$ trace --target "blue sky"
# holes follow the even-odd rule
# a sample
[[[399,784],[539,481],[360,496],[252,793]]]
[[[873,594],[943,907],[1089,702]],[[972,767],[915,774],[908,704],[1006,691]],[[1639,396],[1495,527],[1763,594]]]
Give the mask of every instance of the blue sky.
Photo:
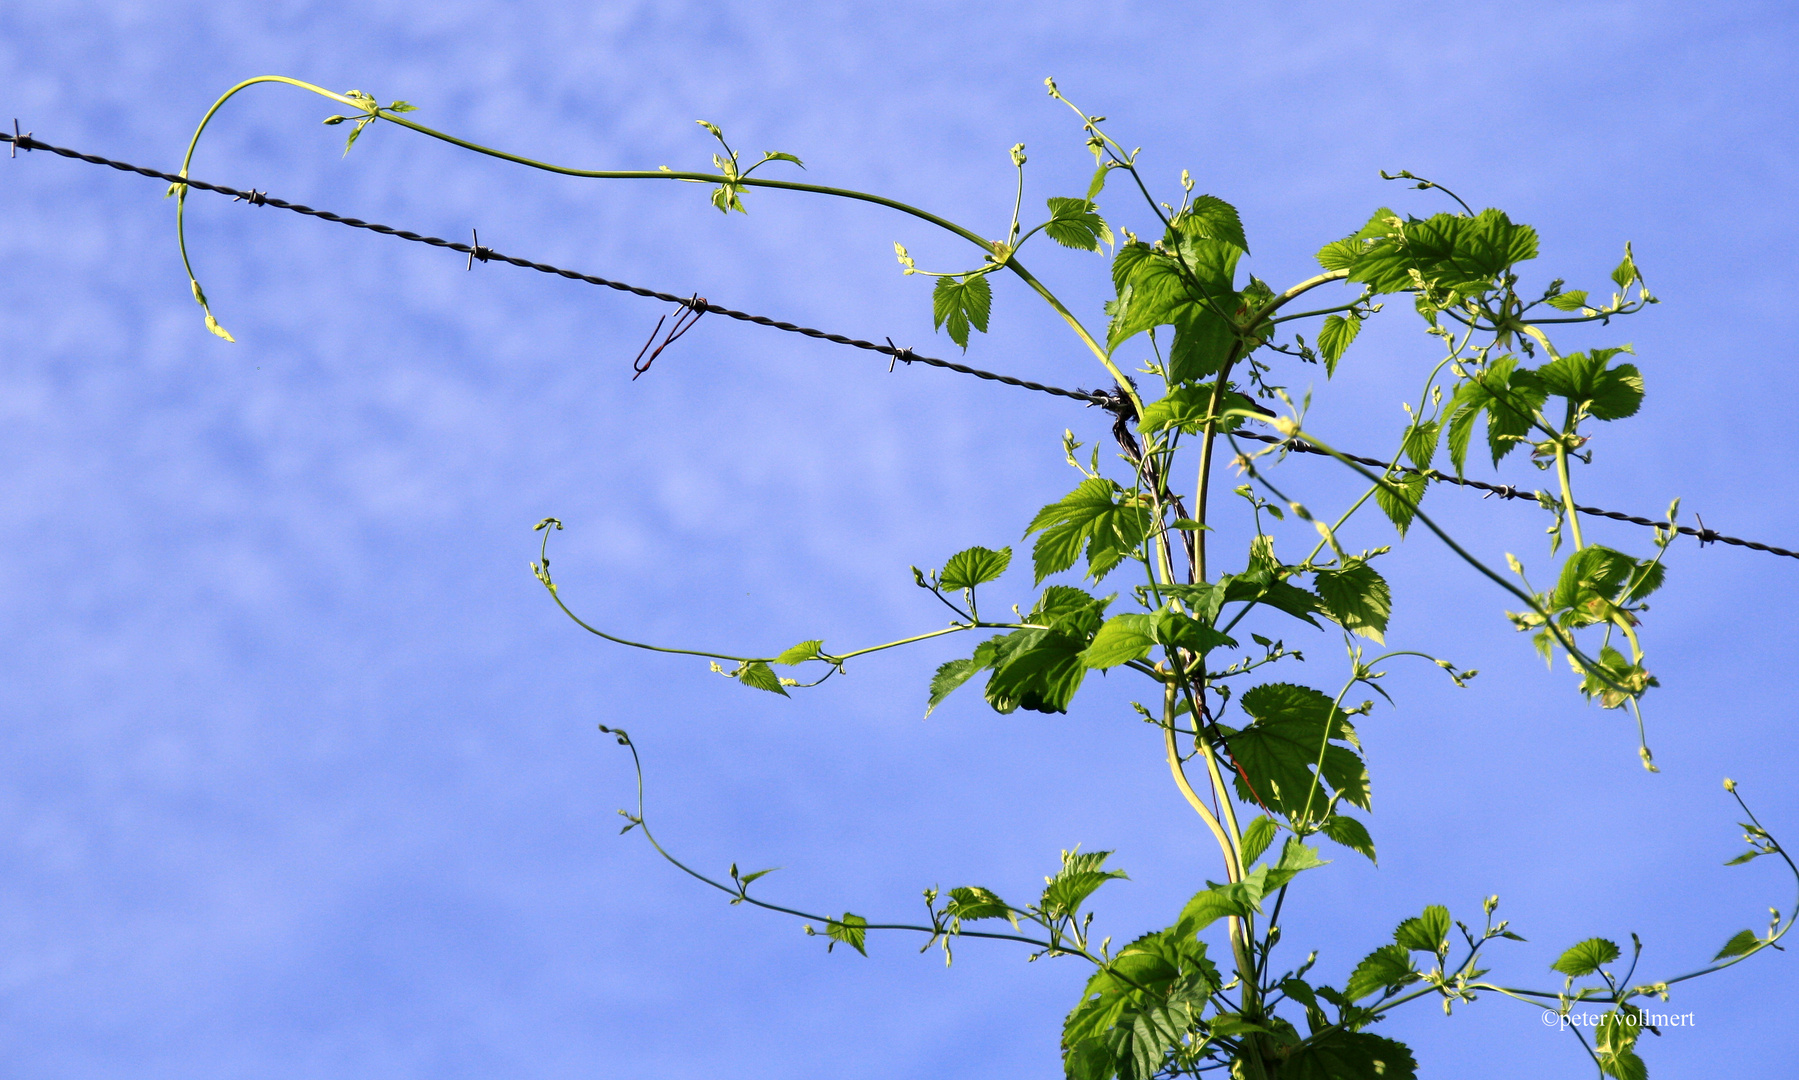
[[[804,638],[863,643],[941,624],[908,574],[970,544],[1015,544],[1031,513],[1072,486],[1058,438],[1103,434],[1102,417],[1066,403],[710,317],[634,384],[627,366],[662,307],[614,293],[196,194],[189,244],[233,347],[206,335],[186,289],[160,184],[36,153],[0,167],[6,341],[0,393],[0,1044],[13,1077],[1044,1076],[1084,971],[968,943],[951,969],[897,937],[829,955],[788,919],[727,906],[615,828],[632,795],[629,763],[595,724],[627,726],[643,748],[658,835],[698,867],[776,866],[765,894],[808,909],[909,917],[924,886],[976,883],[1024,897],[1065,848],[1112,849],[1133,878],[1102,893],[1097,924],[1120,941],[1163,924],[1214,868],[1118,678],[1092,681],[1069,716],[992,715],[972,692],[921,722],[925,681],[956,644],[885,655],[792,702],[746,692],[691,661],[612,649],[564,621],[527,571],[537,519],[563,518],[555,560],[565,597],[606,626],[654,641],[765,653]],[[3,102],[39,139],[170,169],[204,108],[239,78],[270,72],[416,102],[422,123],[535,156],[594,167],[704,166],[703,116],[747,149],[796,152],[814,181],[879,191],[998,233],[1011,207],[1010,145],[1029,145],[1031,198],[1079,193],[1092,165],[1044,75],[1110,125],[1172,189],[1180,168],[1242,209],[1258,274],[1280,286],[1381,204],[1434,213],[1443,203],[1380,181],[1377,170],[1411,168],[1541,230],[1539,275],[1597,289],[1628,239],[1663,304],[1625,324],[1568,336],[1573,348],[1634,342],[1650,391],[1641,416],[1604,431],[1582,501],[1653,515],[1676,496],[1720,531],[1798,547],[1788,264],[1796,237],[1795,17],[1781,4],[982,4],[207,4],[13,4],[0,12]],[[1792,895],[1770,860],[1729,870],[1738,816],[1718,782],[1734,776],[1769,827],[1799,843],[1791,698],[1793,562],[1682,540],[1645,632],[1661,687],[1647,702],[1660,776],[1639,768],[1627,720],[1589,707],[1504,622],[1505,598],[1416,534],[1386,562],[1398,609],[1389,638],[1482,669],[1469,691],[1396,666],[1390,708],[1361,725],[1374,775],[1379,869],[1345,854],[1301,896],[1286,936],[1337,980],[1402,917],[1439,901],[1465,919],[1493,892],[1529,942],[1491,951],[1496,977],[1548,986],[1547,962],[1581,937],[1645,938],[1644,972],[1685,972]],[[531,174],[378,125],[345,158],[323,99],[267,87],[241,96],[215,124],[194,175],[502,250],[944,356],[922,283],[898,275],[892,242],[935,265],[954,250],[909,221],[869,208],[759,192],[727,220],[686,185],[592,183]],[[1696,1026],[1645,1041],[1652,1075],[1788,1076],[1799,967],[1775,954],[1678,991]],[[1487,999],[1447,1020],[1427,1004],[1384,1024],[1436,1076],[1584,1075],[1579,1049],[1521,1005]],[[1317,391],[1311,424],[1346,447],[1386,453],[1434,347],[1393,304],[1326,384],[1314,368],[1289,377]],[[1101,372],[1040,304],[1006,284],[968,362],[1062,385],[1096,385]],[[1540,514],[1445,489],[1429,505],[1485,558],[1548,565]],[[1040,250],[1036,269],[1094,322],[1107,285],[1099,257]],[[1320,463],[1292,462],[1285,480],[1320,506],[1348,489]],[[1644,530],[1594,524],[1595,538],[1646,552]],[[1310,681],[1340,674],[1321,639]],[[1541,483],[1517,458],[1499,482]],[[1352,543],[1390,542],[1371,520]]]

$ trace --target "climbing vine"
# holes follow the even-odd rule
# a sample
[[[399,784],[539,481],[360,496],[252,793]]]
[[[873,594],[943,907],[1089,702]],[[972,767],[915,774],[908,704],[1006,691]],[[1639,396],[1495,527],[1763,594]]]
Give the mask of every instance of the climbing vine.
[[[1657,303],[1628,244],[1606,287],[1591,292],[1536,273],[1537,231],[1407,171],[1382,176],[1406,186],[1408,212],[1385,207],[1317,250],[1318,273],[1281,289],[1249,273],[1250,241],[1237,210],[1183,173],[1164,199],[1138,157],[1047,80],[1050,98],[1071,110],[1094,168],[1088,188],[1044,199],[1045,217],[1028,213],[1026,147],[1011,148],[1017,193],[997,239],[885,196],[770,176],[802,160],[771,150],[747,166],[717,124],[699,121],[718,148],[709,171],[571,169],[491,149],[418,124],[413,105],[267,75],[232,87],[200,122],[179,175],[220,107],[248,86],[279,82],[344,105],[326,124],[351,124],[344,151],[380,121],[525,166],[582,178],[701,183],[719,212],[745,212],[752,191],[786,191],[875,203],[968,243],[968,262],[927,270],[897,241],[901,273],[930,279],[933,324],[963,349],[988,329],[998,281],[1010,278],[1049,307],[1108,377],[1109,446],[1064,436],[1061,452],[1078,480],[1025,524],[1033,587],[996,603],[989,596],[1015,559],[1002,537],[910,574],[946,622],[850,649],[811,639],[777,651],[738,655],[646,644],[601,629],[566,601],[550,571],[549,543],[562,522],[544,519],[533,571],[556,605],[582,629],[622,646],[699,658],[748,689],[786,697],[848,673],[849,660],[935,638],[965,638],[967,652],[920,682],[924,714],[972,682],[995,712],[1068,713],[1090,672],[1128,671],[1142,689],[1131,708],[1159,739],[1171,787],[1216,844],[1216,863],[1191,872],[1203,885],[1169,922],[1114,948],[1086,904],[1106,882],[1124,876],[1105,852],[1064,851],[1037,900],[1014,904],[986,885],[924,890],[922,913],[910,923],[816,913],[765,899],[761,871],[705,875],[664,849],[645,818],[640,748],[624,730],[601,727],[631,752],[638,776],[637,809],[620,813],[673,865],[741,903],[803,920],[806,930],[861,953],[878,931],[922,934],[950,960],[962,938],[1004,941],[1091,965],[1092,975],[1064,1021],[1061,1053],[1070,1080],[1146,1080],[1223,1070],[1251,1080],[1405,1078],[1416,1071],[1407,1047],[1370,1029],[1392,1009],[1429,998],[1446,1011],[1491,995],[1567,1018],[1576,1007],[1605,1006],[1591,1034],[1564,1022],[1601,1075],[1631,1080],[1648,1075],[1637,1042],[1677,983],[1732,966],[1777,943],[1793,925],[1777,911],[1762,931],[1741,930],[1700,970],[1649,980],[1636,976],[1640,952],[1597,937],[1572,945],[1552,966],[1561,983],[1534,987],[1490,977],[1488,947],[1519,938],[1488,896],[1465,921],[1436,904],[1396,926],[1391,943],[1348,965],[1324,942],[1302,958],[1281,936],[1282,917],[1329,852],[1375,859],[1370,776],[1356,724],[1390,696],[1381,683],[1392,663],[1427,663],[1461,687],[1477,673],[1417,648],[1388,646],[1393,597],[1380,568],[1394,546],[1351,550],[1341,539],[1352,517],[1381,515],[1401,542],[1421,528],[1504,595],[1508,617],[1547,662],[1569,664],[1575,690],[1599,708],[1630,716],[1642,765],[1655,772],[1644,708],[1655,681],[1643,639],[1647,600],[1664,582],[1678,501],[1646,550],[1632,553],[1589,540],[1571,508],[1595,438],[1640,410],[1646,382],[1626,343],[1564,353],[1554,338],[1570,327],[1606,328]],[[1425,334],[1416,393],[1383,469],[1339,454],[1281,380],[1349,377],[1362,324],[1408,306]],[[1547,552],[1492,567],[1445,531],[1423,506],[1440,459],[1461,476],[1476,461],[1525,453],[1546,477]],[[1037,238],[1109,271],[1112,300],[1088,324],[1024,267],[1019,254]],[[1310,508],[1283,492],[1280,469],[1298,444],[1330,455],[1361,484],[1346,506]],[[1302,680],[1293,634],[1322,632],[1341,652],[1340,674],[1320,688]],[[1799,882],[1799,869],[1726,780],[1749,846],[1733,864],[1776,855]],[[1278,551],[1271,523],[1293,518],[1317,533],[1305,552]],[[182,257],[209,330],[229,341],[194,270],[182,235]],[[1250,423],[1277,431],[1274,444],[1239,438]]]

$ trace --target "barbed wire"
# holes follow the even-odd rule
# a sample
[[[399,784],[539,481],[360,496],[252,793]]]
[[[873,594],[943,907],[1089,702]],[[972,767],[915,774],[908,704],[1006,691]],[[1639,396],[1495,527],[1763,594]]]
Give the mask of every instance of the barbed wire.
[[[1696,537],[1702,545],[1717,542],[1799,560],[1799,552],[1722,534],[1708,528],[1679,525],[1666,521],[1576,504],[1573,509],[1579,513],[1653,528],[1672,529],[1679,534]],[[1428,480],[1479,490],[1508,500],[1521,499],[1559,503],[1560,499],[1510,485],[1497,485],[1441,472],[1433,469],[1421,469],[1399,465],[1394,462],[1343,452],[1342,458],[1371,467],[1424,477]],[[1238,430],[1232,436],[1272,444],[1280,444],[1293,451],[1324,456],[1334,456],[1330,452],[1298,440]]]
[[[0,141],[10,144],[10,152],[43,150],[64,157],[223,195],[253,206],[269,206],[340,224],[468,255],[468,266],[494,261],[682,306],[698,313],[710,313],[892,357],[894,362],[920,363],[1003,384],[1083,402],[1120,414],[1131,406],[1125,393],[1066,389],[920,354],[909,348],[867,341],[728,308],[694,295],[684,297],[505,254],[479,244],[477,233],[468,245],[277,199],[257,189],[241,190],[54,145],[35,139],[31,132],[19,133],[16,120],[12,135],[0,131]],[[1730,536],[1702,527],[1696,528],[1667,521],[1575,504],[1574,512],[1695,537],[1702,546],[1715,542],[1799,560],[1799,551]],[[1525,499],[1555,503],[1559,500],[1510,485],[1497,485],[1361,455],[1341,454],[1344,458],[1364,465],[1482,491],[1508,500]],[[1302,441],[1238,430],[1233,436],[1285,447],[1294,452],[1326,456],[1336,455]]]
[[[28,135],[0,133],[0,140],[11,143],[15,154],[18,149],[47,151],[58,155],[224,195],[257,206],[269,206],[344,225],[468,255],[471,263],[495,261],[721,315],[747,322],[891,356],[898,362],[923,364],[1052,395],[1101,404],[1109,400],[1106,395],[1072,391],[915,353],[910,349],[853,338],[716,305],[699,298],[679,296],[500,253],[489,246],[454,242],[285,201],[254,189],[246,191],[47,144]]]

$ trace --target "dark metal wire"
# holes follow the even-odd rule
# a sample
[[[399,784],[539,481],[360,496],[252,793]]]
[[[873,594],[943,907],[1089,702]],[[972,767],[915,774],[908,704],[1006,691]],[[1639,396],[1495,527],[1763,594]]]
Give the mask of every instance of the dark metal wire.
[[[377,233],[471,255],[473,261],[497,261],[675,304],[688,305],[690,299],[499,253],[490,248],[453,242],[304,206],[256,192],[256,204],[270,206]],[[1035,391],[1099,404],[1109,400],[1103,395],[1066,390],[915,353],[909,349],[901,349],[734,310],[706,302],[697,310],[895,357],[899,361],[916,362]],[[191,187],[248,200],[253,193],[51,145],[26,135],[13,136],[0,131],[0,139],[13,144],[16,149],[43,150],[62,156]]]
[[[1799,552],[1757,542],[1724,535],[1704,527],[1674,526],[1671,522],[1576,504],[1574,508],[1578,513],[1649,527],[1666,529],[1672,527],[1680,534],[1697,537],[1701,545],[1716,542],[1798,559]],[[1427,479],[1480,490],[1507,500],[1520,499],[1538,500],[1538,492],[1519,489],[1511,485],[1496,485],[1430,470],[1422,470],[1405,466],[1394,466],[1392,462],[1359,455],[1344,453],[1342,457],[1360,464],[1385,470],[1391,467],[1398,472],[1423,476]],[[1301,441],[1238,430],[1232,436],[1272,444],[1282,444],[1292,451],[1332,457],[1331,453]]]
[[[12,135],[0,131],[0,140],[11,144],[11,152],[41,150],[65,157],[228,196],[255,206],[270,206],[352,227],[470,255],[469,263],[495,261],[683,306],[694,313],[715,313],[738,320],[887,355],[895,362],[921,363],[996,382],[1100,406],[1120,415],[1131,407],[1123,392],[1070,390],[979,369],[894,346],[890,339],[884,345],[727,308],[696,297],[683,297],[504,254],[478,244],[463,244],[288,202],[254,189],[244,191],[49,144],[19,132],[16,119]],[[1575,512],[1647,527],[1674,529],[1678,534],[1696,537],[1702,545],[1715,542],[1799,560],[1799,552],[1726,535],[1704,527],[1677,526],[1670,522],[1575,504]],[[1506,499],[1538,499],[1536,492],[1397,465],[1385,460],[1344,453],[1343,458],[1371,467],[1423,476],[1430,480],[1476,489]],[[1331,453],[1301,441],[1237,430],[1234,437],[1281,445],[1296,452],[1332,457]]]
[[[651,366],[667,347],[671,345],[695,325],[704,314],[706,301],[696,294],[676,312],[675,321],[658,345],[657,341],[668,315],[660,316],[654,329],[632,364],[634,372],[633,381],[649,371]]]

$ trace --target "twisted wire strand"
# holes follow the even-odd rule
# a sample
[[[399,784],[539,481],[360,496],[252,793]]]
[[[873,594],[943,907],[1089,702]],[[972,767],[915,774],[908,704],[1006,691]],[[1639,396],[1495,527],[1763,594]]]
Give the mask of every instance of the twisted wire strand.
[[[1678,525],[1667,521],[1575,504],[1574,510],[1580,513],[1652,528],[1673,529],[1679,534],[1696,537],[1701,544],[1722,543],[1799,560],[1799,552],[1750,540],[1725,535],[1709,529]],[[1497,485],[1427,469],[1399,466],[1390,461],[1346,453],[1342,457],[1366,466],[1424,477],[1429,480],[1480,490],[1507,500],[1522,499],[1538,501],[1539,493],[1533,490],[1523,490],[1511,485]],[[1238,430],[1232,433],[1233,437],[1280,445],[1297,452],[1326,456],[1334,455],[1305,442]],[[1551,496],[1550,502],[1560,502]]]
[[[872,342],[724,307],[695,296],[684,297],[497,252],[478,243],[464,244],[289,202],[254,189],[242,190],[49,144],[15,130],[15,134],[0,133],[0,141],[11,145],[11,152],[42,150],[64,157],[223,195],[256,206],[270,206],[335,223],[467,255],[470,263],[495,261],[636,295],[892,357],[896,362],[920,363],[994,382],[1100,406],[1119,414],[1129,408],[1128,399],[1121,393],[1066,389],[916,353],[911,349]],[[1575,504],[1575,512],[1646,527],[1666,529],[1697,538],[1702,546],[1715,542],[1799,560],[1799,551],[1660,520]],[[1538,500],[1538,493],[1442,473],[1436,470],[1411,468],[1371,457],[1344,453],[1344,458],[1365,465],[1483,491],[1507,500],[1522,499]],[[1238,430],[1233,436],[1282,446],[1295,452],[1326,456],[1332,454],[1302,441]]]
[[[471,263],[495,261],[725,316],[738,320],[887,355],[907,364],[915,362],[1047,394],[1098,404],[1109,402],[1107,395],[1072,391],[916,353],[910,349],[881,344],[744,312],[718,305],[505,254],[489,247],[447,240],[281,200],[254,189],[245,191],[44,143],[27,135],[16,136],[0,132],[0,138],[18,149],[47,151],[62,156],[224,195],[258,206],[269,206],[356,228],[470,255]]]

